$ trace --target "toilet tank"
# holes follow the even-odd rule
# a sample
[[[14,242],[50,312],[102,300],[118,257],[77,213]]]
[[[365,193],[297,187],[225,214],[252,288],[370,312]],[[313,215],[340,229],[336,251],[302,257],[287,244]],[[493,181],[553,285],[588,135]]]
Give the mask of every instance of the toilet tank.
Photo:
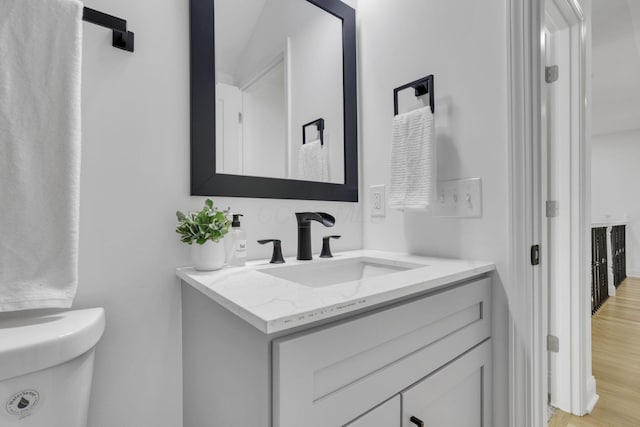
[[[0,314],[0,427],[86,427],[93,369],[94,347],[102,336],[105,325],[105,316],[102,307],[49,314],[28,313],[14,315]]]

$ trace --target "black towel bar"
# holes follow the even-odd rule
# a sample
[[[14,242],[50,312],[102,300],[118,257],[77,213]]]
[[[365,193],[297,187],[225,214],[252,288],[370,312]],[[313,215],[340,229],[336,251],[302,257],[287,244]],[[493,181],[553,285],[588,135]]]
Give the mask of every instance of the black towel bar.
[[[434,92],[434,75],[429,75],[394,89],[394,116],[398,114],[398,92],[409,88],[413,88],[416,97],[424,95],[429,93],[429,103],[433,114],[435,109]]]
[[[323,137],[324,129],[324,118],[320,118],[305,124],[302,127],[303,136],[302,143],[305,144],[306,142],[306,127],[313,125],[315,125],[317,128],[319,135],[320,140],[322,147],[324,144],[324,135]]]
[[[83,14],[83,20],[87,22],[105,27],[113,30],[112,45],[117,48],[132,52],[134,51],[134,33],[127,30],[127,21],[123,19],[86,7],[84,7]]]

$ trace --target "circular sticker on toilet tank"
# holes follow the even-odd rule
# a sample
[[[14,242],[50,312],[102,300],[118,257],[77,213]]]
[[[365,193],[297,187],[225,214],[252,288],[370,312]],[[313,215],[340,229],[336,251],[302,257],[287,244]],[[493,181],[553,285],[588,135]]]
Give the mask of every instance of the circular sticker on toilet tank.
[[[23,418],[31,414],[31,413],[38,404],[40,397],[39,393],[35,390],[24,390],[13,395],[6,403],[5,408],[8,413],[19,418]]]

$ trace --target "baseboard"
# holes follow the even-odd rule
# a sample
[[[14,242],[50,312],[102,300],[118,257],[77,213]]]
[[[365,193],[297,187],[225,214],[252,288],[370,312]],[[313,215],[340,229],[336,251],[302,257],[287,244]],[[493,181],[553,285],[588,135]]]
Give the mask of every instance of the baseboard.
[[[550,423],[551,420],[555,412],[555,410],[557,409],[550,405],[548,405],[547,408],[547,424]]]
[[[632,278],[640,279],[640,271],[628,271],[627,273],[627,277]]]
[[[594,394],[591,399],[586,409],[587,409],[587,414],[589,414],[592,412],[596,405],[599,399],[599,395],[598,394]]]
[[[587,393],[585,401],[587,402],[586,410],[585,414],[590,414],[593,410],[599,400],[599,396],[596,392],[596,380],[592,375],[587,382]]]

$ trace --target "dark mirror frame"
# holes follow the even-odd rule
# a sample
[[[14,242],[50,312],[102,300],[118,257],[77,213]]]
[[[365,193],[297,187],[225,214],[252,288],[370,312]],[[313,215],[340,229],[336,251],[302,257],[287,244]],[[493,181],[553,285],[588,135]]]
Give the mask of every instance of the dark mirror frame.
[[[220,174],[216,172],[215,121],[215,79],[214,0],[190,0],[191,61],[191,195],[316,200],[358,202],[357,114],[356,61],[356,35],[355,10],[338,0],[305,0],[342,20],[344,128],[344,168],[345,184],[338,184],[240,175]]]

